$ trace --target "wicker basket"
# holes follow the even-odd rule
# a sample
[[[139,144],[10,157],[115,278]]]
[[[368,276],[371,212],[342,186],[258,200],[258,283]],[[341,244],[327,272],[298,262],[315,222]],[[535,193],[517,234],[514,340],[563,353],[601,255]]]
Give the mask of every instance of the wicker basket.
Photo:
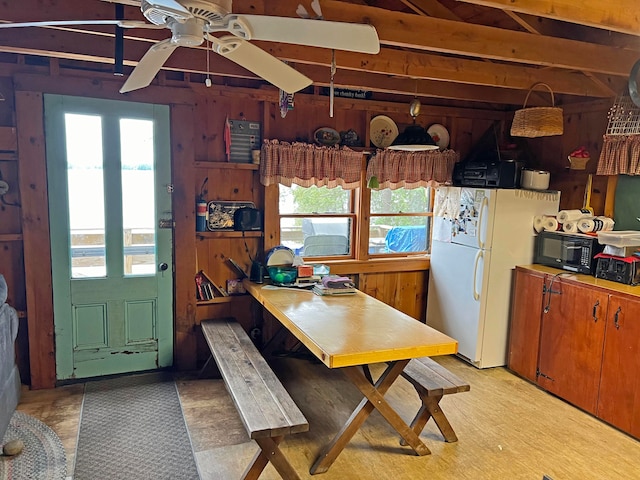
[[[563,112],[561,108],[555,106],[553,91],[546,83],[535,83],[529,90],[524,102],[523,108],[516,111],[514,117],[510,132],[512,136],[533,138],[538,137],[559,135],[563,135]],[[547,88],[551,95],[551,99],[552,107],[534,107],[526,108],[527,102],[531,93],[536,86],[543,86]]]
[[[568,156],[569,164],[570,162],[570,167],[568,167],[572,170],[585,170],[587,164],[590,159],[590,157],[580,157]]]

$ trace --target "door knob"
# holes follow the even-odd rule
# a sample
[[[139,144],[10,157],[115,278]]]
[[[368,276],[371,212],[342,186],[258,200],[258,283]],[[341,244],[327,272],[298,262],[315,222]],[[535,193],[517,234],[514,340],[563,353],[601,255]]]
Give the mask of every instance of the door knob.
[[[158,269],[162,272],[166,271],[168,268],[168,264],[164,262],[163,262],[158,265]]]

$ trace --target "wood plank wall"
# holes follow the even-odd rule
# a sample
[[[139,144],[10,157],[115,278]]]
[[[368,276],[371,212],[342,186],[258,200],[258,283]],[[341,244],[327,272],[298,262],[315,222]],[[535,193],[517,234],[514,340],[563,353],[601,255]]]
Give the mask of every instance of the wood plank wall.
[[[223,133],[225,118],[257,120],[263,123],[264,137],[290,141],[311,139],[316,128],[354,129],[366,141],[369,119],[378,114],[390,115],[401,128],[411,123],[407,104],[369,100],[335,99],[335,117],[330,118],[328,98],[317,95],[295,95],[295,108],[282,118],[279,111],[277,91],[269,88],[257,89],[215,86],[211,88],[185,82],[182,86],[152,86],[123,96],[117,92],[122,80],[105,74],[60,68],[49,68],[1,63],[0,89],[7,102],[0,102],[0,153],[0,170],[14,190],[6,199],[20,201],[23,208],[0,206],[0,271],[8,278],[12,303],[24,313],[19,340],[20,368],[32,388],[49,388],[55,386],[55,370],[51,281],[50,266],[44,146],[42,134],[42,94],[51,93],[165,104],[171,105],[172,165],[174,190],[175,252],[175,367],[181,369],[195,369],[205,357],[198,325],[202,319],[219,316],[236,316],[246,328],[264,325],[247,298],[232,298],[209,304],[198,304],[195,297],[194,274],[202,268],[219,284],[236,275],[227,261],[232,258],[249,270],[245,241],[251,254],[264,250],[277,241],[277,225],[272,214],[278,199],[274,189],[265,189],[259,184],[257,170],[248,166],[233,168],[217,163],[225,161]],[[533,139],[529,144],[541,166],[552,171],[552,186],[562,187],[564,208],[581,206],[585,172],[566,171],[566,155],[577,146],[586,144],[597,157],[610,103],[597,102],[566,110],[566,135],[551,139]],[[364,291],[423,321],[427,294],[428,259],[422,257],[400,261],[343,262],[331,267],[333,272],[355,276]],[[244,240],[238,236],[223,237],[195,233],[195,200],[204,179],[208,177],[207,200],[251,200],[266,211],[264,238],[252,235]],[[500,120],[507,129],[510,121],[505,112],[430,105],[423,99],[422,114],[417,118],[420,124],[442,123],[450,130],[452,147],[464,158],[493,123]],[[599,194],[604,192],[600,178],[595,183]],[[594,172],[596,163],[595,157],[587,167]]]

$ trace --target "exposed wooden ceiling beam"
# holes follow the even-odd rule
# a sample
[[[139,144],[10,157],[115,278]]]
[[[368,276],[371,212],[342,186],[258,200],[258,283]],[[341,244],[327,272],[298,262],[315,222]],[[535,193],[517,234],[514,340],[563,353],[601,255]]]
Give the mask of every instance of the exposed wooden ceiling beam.
[[[379,55],[362,55],[350,52],[336,51],[337,66],[341,69],[417,79],[443,81],[508,89],[528,89],[534,82],[543,81],[553,85],[554,91],[573,95],[597,97],[611,96],[610,90],[594,85],[581,73],[506,64],[490,64],[482,61],[395,50],[384,48]],[[72,31],[49,28],[32,28],[27,36],[16,30],[0,30],[0,50],[16,53],[43,54],[44,49],[59,52],[52,56],[74,58],[94,55],[105,59],[106,64],[113,55],[113,36],[102,34],[92,40],[90,32],[83,35],[76,30]],[[293,62],[329,66],[331,61],[329,50],[268,42],[253,42],[276,57]],[[125,52],[130,66],[134,65],[156,39],[132,36],[134,32],[127,32]],[[188,71],[203,71],[205,54],[203,49],[190,49],[180,48],[171,58],[178,56],[192,58],[195,65],[184,64],[183,68]],[[234,65],[215,54],[211,54],[213,71],[219,64]],[[143,35],[153,34],[157,36],[157,31],[139,31]],[[233,74],[244,69],[230,69]],[[411,87],[405,94],[413,92]],[[185,53],[186,49],[194,52]],[[214,72],[224,74],[228,72]]]
[[[640,48],[633,50],[615,48],[572,40],[542,36],[497,28],[392,11],[332,0],[324,0],[322,4],[325,19],[361,23],[371,23],[377,28],[382,44],[406,48],[535,65],[594,72],[612,75],[627,76],[630,69],[640,55]],[[83,0],[67,0],[56,4],[56,8],[44,5],[42,11],[35,12],[40,18],[49,19],[57,17],[70,18],[82,18],[82,11],[88,12],[88,4],[96,11],[95,18],[108,18],[112,12],[109,3]],[[281,0],[277,2],[261,2],[257,0],[234,0],[234,11],[238,13],[255,13],[264,9],[264,14],[293,16],[299,0]],[[26,19],[24,2],[11,2],[0,11],[1,19],[14,20],[14,15],[19,15],[20,19]]]
[[[414,87],[404,90],[408,78],[439,83],[450,82],[453,87],[465,89],[469,86],[494,87],[497,95],[512,89],[526,90],[537,81],[549,83],[557,93],[595,97],[611,96],[625,80],[631,67],[640,55],[640,48],[626,49],[561,38],[536,33],[536,24],[528,22],[530,33],[471,24],[454,20],[457,16],[436,0],[400,0],[427,14],[440,14],[450,19],[436,18],[381,9],[342,1],[322,0],[324,19],[373,24],[377,28],[383,47],[380,55],[363,55],[337,51],[338,69],[368,74],[387,86],[388,91],[412,94]],[[98,37],[76,37],[60,30],[37,28],[26,30],[0,30],[0,50],[64,58],[86,59],[90,61],[113,62],[113,28],[104,27]],[[99,19],[114,18],[112,1],[67,0],[59,1],[24,0],[20,2],[7,2],[0,11],[0,20],[18,21],[56,19]],[[254,42],[276,56],[300,64],[327,66],[330,61],[329,50],[266,42]],[[261,0],[234,0],[234,12],[288,16],[294,16],[299,0],[282,0],[277,2]],[[153,41],[169,36],[168,30],[126,30],[128,40],[125,49],[128,65],[135,65]],[[205,59],[204,50],[180,48],[170,59],[165,68],[192,72],[203,72]],[[212,55],[214,68],[219,75],[255,77],[224,58]],[[125,18],[142,19],[137,0],[112,0],[126,5]],[[514,17],[518,17],[527,24],[527,16],[509,12]],[[38,8],[29,8],[29,4],[36,4]]]
[[[593,85],[585,76],[580,73],[500,63],[496,64],[481,61],[442,56],[429,53],[421,53],[383,48],[378,55],[362,55],[350,52],[336,52],[336,62],[339,68],[358,71],[364,71],[401,77],[447,81],[458,83],[527,90],[534,82],[541,81],[553,84],[556,92],[574,95],[599,97],[611,95],[609,91]],[[300,63],[307,63],[329,66],[331,55],[325,50],[306,47],[256,42],[262,48],[280,58]]]
[[[602,29],[610,30],[635,35],[640,35],[640,16],[638,12],[638,0],[617,0],[610,2],[599,0],[458,0],[467,3],[551,18],[567,22],[580,24]]]
[[[553,67],[623,76],[627,76],[630,69],[640,55],[640,49],[630,51],[566,39],[548,37],[491,27],[384,10],[379,8],[359,6],[337,1],[325,0],[322,5],[324,17],[328,20],[338,20],[359,23],[369,23],[376,26],[382,44],[414,49],[527,64]],[[290,10],[290,4],[296,0],[283,0],[265,5],[267,14],[283,15]],[[236,0],[234,10],[239,8],[248,0]]]
[[[462,85],[449,82],[408,79],[410,78],[398,79],[383,75],[343,70],[338,69],[335,75],[334,81],[337,86],[344,88],[361,89],[387,93],[405,94],[412,91],[419,96],[437,98],[490,103],[505,105],[518,105],[523,103],[524,93],[519,90],[496,89],[475,85]],[[329,86],[330,69],[309,65],[297,65],[298,70],[314,79],[314,84]]]
[[[100,42],[86,42],[86,35],[76,32],[53,30],[48,34],[48,49],[42,49],[42,43],[36,37],[20,35],[11,43],[2,37],[7,33],[0,31],[0,51],[6,52],[85,61],[107,64],[113,63],[112,54],[113,40]],[[500,89],[470,85],[456,85],[450,82],[419,80],[418,85],[418,93],[426,97],[445,98],[501,104],[519,104],[523,97],[521,91]],[[335,77],[335,86],[343,88],[355,88],[387,93],[412,94],[416,91],[416,80],[408,78],[393,78],[385,75],[339,69]],[[200,48],[179,48],[169,59],[165,65],[166,70],[197,73],[206,73],[205,50]],[[211,63],[211,74],[216,75],[257,79],[254,75],[226,59],[215,54]],[[329,85],[329,68],[315,65],[293,65],[300,71],[311,78],[316,85]],[[132,58],[141,58],[148,45],[146,42],[136,42],[126,39],[124,64],[131,67],[138,62]]]
[[[511,11],[505,10],[506,14],[528,31],[533,34],[542,35],[542,33],[537,25],[536,19],[540,17],[534,17],[534,16],[516,13]],[[618,93],[612,89],[607,83],[598,78],[597,75],[592,72],[582,72],[588,77],[600,88],[604,91],[608,92],[608,96],[614,96]]]
[[[400,0],[406,5],[417,13],[420,14],[424,14],[432,17],[460,21],[461,19],[450,10],[444,6],[437,0]]]

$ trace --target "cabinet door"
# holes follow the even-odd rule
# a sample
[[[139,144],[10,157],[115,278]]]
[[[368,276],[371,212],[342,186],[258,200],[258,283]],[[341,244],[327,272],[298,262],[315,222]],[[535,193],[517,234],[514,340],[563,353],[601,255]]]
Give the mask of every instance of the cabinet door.
[[[536,382],[536,375],[538,358],[544,281],[545,275],[516,269],[514,277],[512,296],[512,305],[509,334],[508,363],[508,368],[532,382]]]
[[[598,407],[597,416],[634,436],[640,438],[640,301],[616,295],[611,295],[609,302]]]
[[[542,328],[540,345],[538,382],[541,387],[565,399],[571,403],[591,413],[596,413],[603,346],[608,295],[592,289],[570,284],[556,278],[551,286],[552,294],[548,290],[545,296],[545,305],[542,316]]]

